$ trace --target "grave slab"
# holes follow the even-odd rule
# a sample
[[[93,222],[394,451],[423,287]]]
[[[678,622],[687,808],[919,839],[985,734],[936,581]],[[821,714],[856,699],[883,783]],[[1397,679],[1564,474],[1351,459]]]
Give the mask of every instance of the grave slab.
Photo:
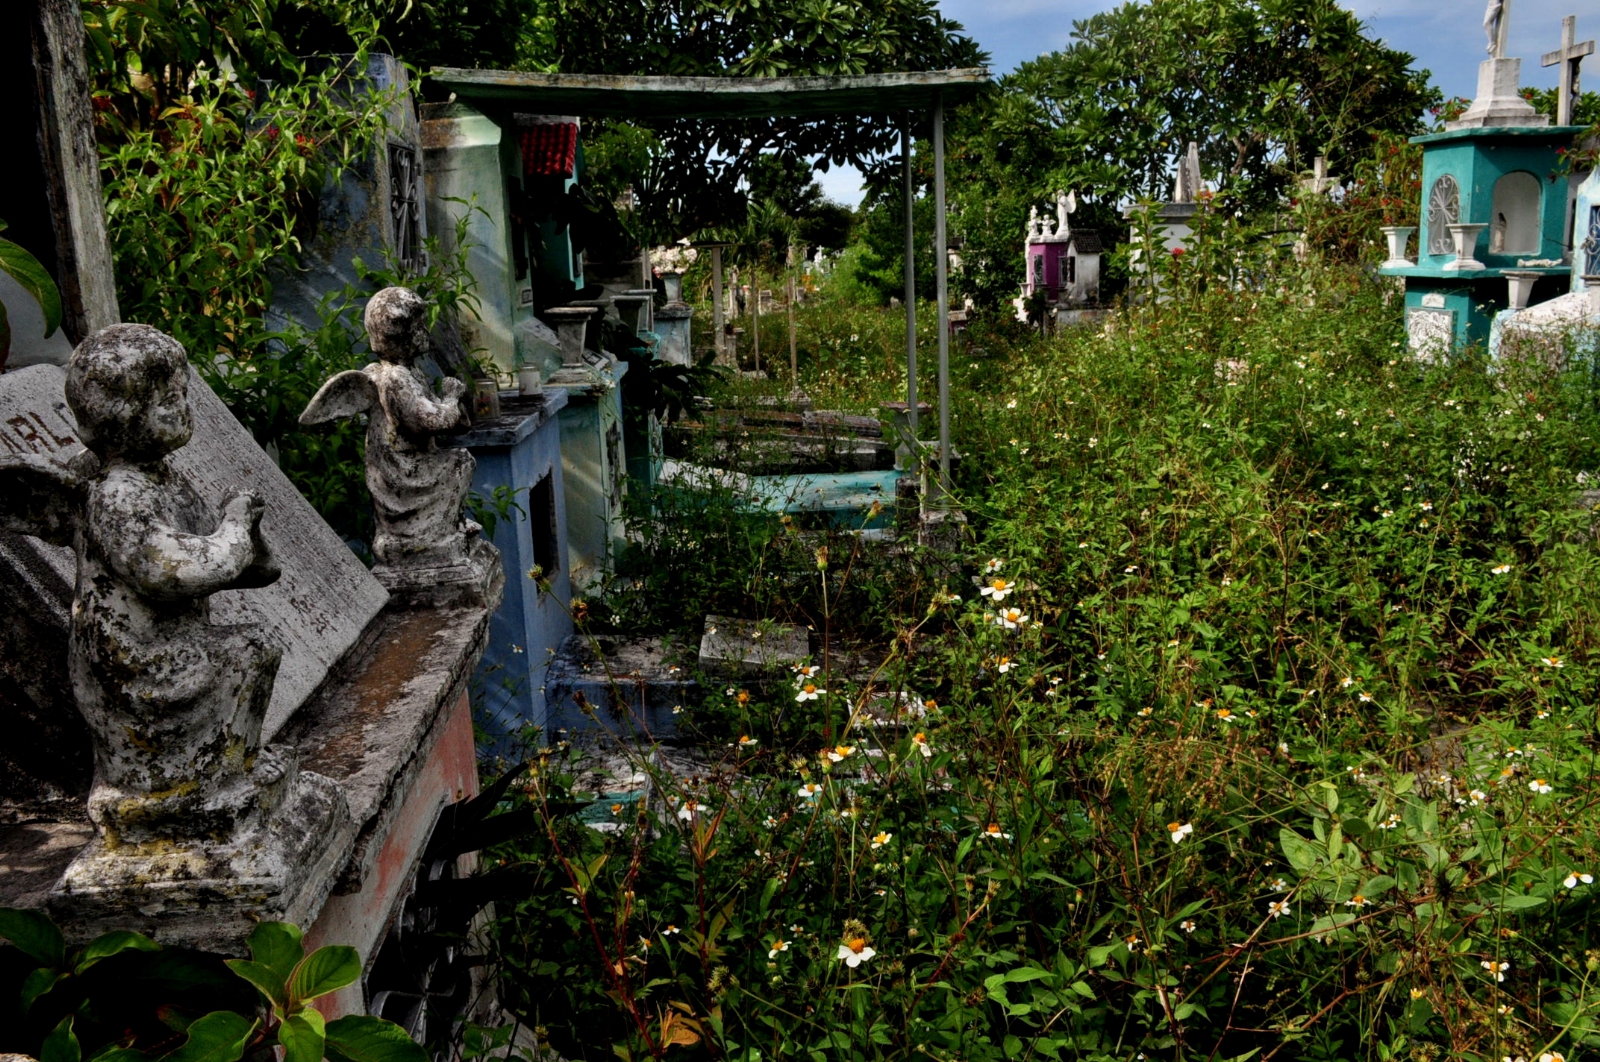
[[[707,615],[699,651],[699,665],[708,673],[738,676],[789,667],[798,664],[811,655],[809,632],[804,627]]]
[[[215,624],[259,623],[282,643],[284,652],[264,724],[264,739],[270,741],[288,718],[313,693],[387,602],[386,592],[191,368],[189,393],[194,413],[194,439],[171,458],[209,504],[219,508],[231,491],[248,486],[265,500],[262,531],[283,563],[282,578],[266,588],[220,592],[210,599]],[[64,462],[84,449],[64,396],[65,369],[38,364],[0,376],[0,454],[40,454]],[[72,552],[32,540],[28,548],[61,574],[76,572]],[[62,711],[72,711],[64,654],[38,664],[58,671]],[[72,577],[61,582],[70,604]]]

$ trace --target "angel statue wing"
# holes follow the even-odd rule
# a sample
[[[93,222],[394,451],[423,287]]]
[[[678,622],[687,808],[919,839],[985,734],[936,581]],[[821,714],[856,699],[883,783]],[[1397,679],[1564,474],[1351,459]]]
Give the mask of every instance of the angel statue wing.
[[[299,418],[299,425],[308,426],[351,417],[368,412],[378,406],[378,393],[376,385],[363,371],[348,370],[339,373],[327,380],[311,400]]]
[[[83,479],[72,471],[42,456],[29,454],[0,458],[0,531],[33,535],[53,545],[71,547],[85,505],[86,491]]]

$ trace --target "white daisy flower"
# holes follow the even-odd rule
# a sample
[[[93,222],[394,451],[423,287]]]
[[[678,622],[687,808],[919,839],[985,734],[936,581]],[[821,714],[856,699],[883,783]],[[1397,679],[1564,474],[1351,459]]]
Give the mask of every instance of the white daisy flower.
[[[1287,900],[1281,901],[1273,901],[1269,902],[1268,909],[1270,915],[1273,919],[1277,919],[1291,912],[1291,906]]]
[[[690,799],[684,801],[677,812],[677,818],[684,821],[689,821],[699,814],[709,813],[710,807],[695,800]]]
[[[853,938],[839,946],[837,958],[842,960],[852,969],[875,956],[876,952],[861,938]]]
[[[841,762],[854,753],[856,747],[840,745],[825,751],[826,758],[831,762],[836,763]]]
[[[885,832],[880,832],[871,839],[871,849],[877,849],[886,846],[892,841],[893,833]]]
[[[1480,962],[1480,966],[1492,975],[1498,983],[1505,981],[1505,973],[1510,967],[1509,962],[1495,961],[1484,960]]]
[[[1564,887],[1570,890],[1575,888],[1580,884],[1592,884],[1594,879],[1591,873],[1575,871],[1570,873],[1563,881]]]
[[[914,746],[923,758],[931,758],[933,754],[931,747],[926,735],[922,731],[912,735],[911,740]]]
[[[1546,794],[1551,792],[1552,788],[1545,778],[1536,778],[1529,781],[1529,789],[1537,794]]]
[[[1185,919],[1180,924],[1180,928],[1186,933],[1193,933],[1197,927],[1197,923],[1192,919]]]
[[[823,786],[818,783],[805,783],[799,787],[798,792],[801,798],[809,800],[815,798],[821,794],[823,790]]]
[[[826,691],[820,688],[814,683],[810,682],[806,682],[798,688],[795,698],[797,702],[803,702],[815,700]]]
[[[1166,828],[1172,844],[1179,844],[1193,833],[1192,823],[1170,822]]]
[[[1006,608],[996,614],[995,621],[996,625],[1008,630],[1017,629],[1027,621],[1029,617],[1016,608]]]
[[[776,939],[771,942],[769,949],[769,959],[775,959],[782,952],[787,952],[790,947],[790,942],[779,939]]]
[[[990,598],[998,603],[1015,590],[1015,584],[997,576],[988,580],[980,589],[980,596]]]
[[[1010,840],[1013,835],[1002,831],[998,823],[989,823],[980,834],[980,837],[995,840]]]

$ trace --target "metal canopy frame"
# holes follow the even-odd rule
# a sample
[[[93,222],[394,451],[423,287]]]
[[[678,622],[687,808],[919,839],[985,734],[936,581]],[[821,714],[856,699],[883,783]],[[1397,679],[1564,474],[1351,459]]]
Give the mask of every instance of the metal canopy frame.
[[[816,118],[865,114],[901,114],[901,142],[905,206],[905,288],[908,421],[915,442],[918,428],[912,111],[930,111],[934,167],[936,309],[938,326],[938,504],[948,495],[950,459],[949,384],[948,263],[944,159],[944,117],[946,105],[973,99],[990,80],[985,68],[828,77],[764,78],[560,74],[437,67],[429,71],[429,83],[452,94],[459,101],[502,113],[514,106],[534,113],[629,119],[738,119],[784,117]]]

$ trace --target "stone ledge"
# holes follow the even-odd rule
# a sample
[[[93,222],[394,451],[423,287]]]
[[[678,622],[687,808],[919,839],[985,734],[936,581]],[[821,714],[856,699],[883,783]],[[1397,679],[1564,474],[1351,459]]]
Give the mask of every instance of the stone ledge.
[[[482,608],[403,610],[389,608],[376,619],[357,655],[291,722],[280,740],[298,745],[304,768],[335,780],[344,791],[357,832],[335,890],[341,894],[360,890],[394,821],[399,815],[416,773],[439,738],[444,715],[460,697],[487,642],[490,611]]]

